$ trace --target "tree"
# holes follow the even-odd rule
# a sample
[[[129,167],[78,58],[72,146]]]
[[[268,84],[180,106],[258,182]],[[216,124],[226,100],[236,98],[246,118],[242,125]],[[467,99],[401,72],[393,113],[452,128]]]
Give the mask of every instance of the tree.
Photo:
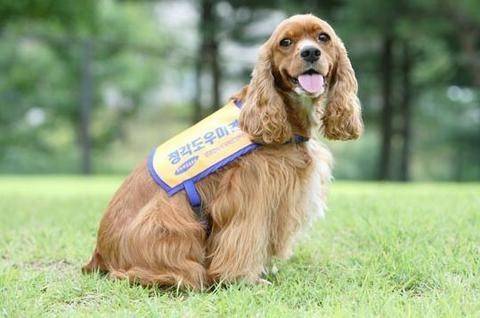
[[[412,126],[411,103],[411,97],[413,89],[411,84],[412,56],[410,45],[407,40],[402,40],[402,61],[401,65],[402,89],[401,107],[402,125],[401,133],[402,139],[401,159],[400,166],[400,181],[410,181],[411,149],[411,132]]]
[[[139,33],[144,37],[158,37],[152,30],[151,22],[138,15],[139,7],[129,3],[120,5],[104,1],[64,2],[66,9],[61,9],[62,5],[54,6],[56,10],[48,11],[49,1],[38,1],[39,7],[27,2],[22,2],[26,7],[13,6],[8,12],[0,15],[8,18],[2,33],[3,39],[0,52],[8,45],[14,51],[21,50],[23,42],[34,43],[36,51],[31,53],[28,61],[16,58],[14,53],[2,61],[7,67],[5,87],[0,96],[6,100],[2,104],[4,112],[0,112],[0,121],[11,123],[19,122],[28,110],[36,107],[47,114],[51,121],[63,122],[74,129],[78,150],[81,172],[89,174],[92,170],[91,159],[94,149],[103,149],[113,139],[118,137],[124,122],[137,108],[144,94],[156,81],[156,68],[152,65],[159,65],[158,61],[149,61],[148,55],[165,55],[163,48],[139,43]],[[104,83],[117,88],[128,101],[128,105],[106,112],[101,95]],[[37,45],[47,52],[45,59],[48,66],[38,72],[38,78],[25,76],[15,82],[15,72],[33,73],[38,59]],[[18,140],[14,140],[15,130],[10,128],[1,147],[12,149],[18,146]],[[43,150],[48,149],[40,136],[34,133],[36,129],[24,130],[25,138],[31,141],[38,137]],[[99,118],[105,122],[93,130],[92,128],[100,116],[113,116],[110,121]],[[37,128],[54,131],[58,126],[47,124]],[[52,88],[49,93],[38,88],[47,84]],[[136,31],[129,29],[128,21],[136,25]],[[138,32],[142,28],[146,28],[149,32]],[[154,42],[147,38],[144,43]],[[56,14],[63,15],[56,20]],[[18,105],[23,105],[21,111]],[[19,110],[14,113],[11,109]],[[100,62],[102,68],[97,67]],[[64,16],[67,12],[70,16]]]
[[[380,81],[382,89],[382,103],[381,126],[381,143],[379,165],[379,180],[388,180],[390,178],[392,143],[393,131],[393,105],[392,101],[393,69],[393,50],[394,40],[393,36],[388,31],[383,35],[382,44],[380,76]]]
[[[211,99],[212,111],[216,110],[220,105],[220,89],[221,77],[219,47],[219,41],[217,31],[219,27],[219,22],[215,8],[216,0],[201,0],[199,9],[200,13],[199,26],[198,28],[200,37],[196,59],[195,68],[195,94],[193,120],[194,123],[198,122],[203,116],[202,111],[202,91],[204,88],[202,85],[202,76],[206,67],[209,72],[211,80]]]

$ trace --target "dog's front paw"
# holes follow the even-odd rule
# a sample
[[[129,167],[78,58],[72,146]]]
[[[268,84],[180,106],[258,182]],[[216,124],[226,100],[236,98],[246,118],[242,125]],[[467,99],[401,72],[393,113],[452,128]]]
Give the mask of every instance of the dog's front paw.
[[[258,285],[269,286],[273,284],[269,281],[265,279],[261,278],[257,278],[254,282],[254,284]]]
[[[278,267],[275,265],[273,265],[270,270],[269,273],[273,275],[276,275],[279,271]]]
[[[278,267],[275,265],[271,265],[266,267],[265,267],[263,271],[262,272],[263,275],[276,275],[279,271]]]

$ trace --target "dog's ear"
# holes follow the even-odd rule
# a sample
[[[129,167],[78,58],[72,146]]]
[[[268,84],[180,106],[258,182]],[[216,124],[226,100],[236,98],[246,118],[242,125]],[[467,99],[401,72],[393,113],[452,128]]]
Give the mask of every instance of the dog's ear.
[[[277,143],[283,143],[291,139],[292,133],[291,125],[289,125],[285,104],[275,87],[274,77],[272,73],[272,53],[268,42],[261,47],[258,60],[252,74],[252,78],[249,85],[243,107],[240,114],[239,122],[241,129],[250,135],[254,141],[266,144]]]
[[[336,63],[332,71],[332,85],[328,93],[326,107],[322,118],[324,135],[329,139],[340,140],[344,140],[355,139],[359,137],[363,131],[363,125],[361,115],[361,109],[359,100],[357,96],[358,86],[354,71],[348,56],[344,45],[341,40],[337,38],[337,54]]]

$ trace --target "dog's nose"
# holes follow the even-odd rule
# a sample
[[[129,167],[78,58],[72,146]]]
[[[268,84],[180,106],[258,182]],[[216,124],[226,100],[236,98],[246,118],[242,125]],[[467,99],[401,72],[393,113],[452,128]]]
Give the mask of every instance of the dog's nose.
[[[312,63],[318,60],[321,54],[321,51],[317,48],[313,46],[307,46],[309,47],[305,47],[301,50],[300,54],[303,60]]]

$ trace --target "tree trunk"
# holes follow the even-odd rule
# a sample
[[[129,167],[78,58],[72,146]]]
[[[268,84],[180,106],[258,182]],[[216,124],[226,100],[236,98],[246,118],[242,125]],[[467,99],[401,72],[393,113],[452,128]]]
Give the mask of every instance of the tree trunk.
[[[205,36],[205,49],[204,53],[207,59],[208,63],[211,82],[211,112],[212,112],[218,109],[220,105],[220,89],[221,73],[219,61],[219,46],[217,33],[218,27],[218,18],[215,9],[215,0],[202,0],[203,13],[205,20],[203,32]]]
[[[392,98],[393,59],[393,49],[394,41],[393,36],[389,34],[385,34],[383,40],[381,58],[380,80],[382,89],[382,100],[381,137],[382,139],[380,153],[379,172],[378,176],[380,180],[388,180],[390,177],[392,138],[393,131],[392,126],[393,111]]]
[[[218,23],[218,19],[215,12],[215,0],[201,0],[200,14],[201,13],[198,29],[200,34],[200,38],[196,62],[196,86],[193,121],[196,122],[202,118],[202,75],[205,67],[208,67],[209,73],[211,80],[211,103],[213,112],[220,106],[220,94],[221,72],[219,60],[219,45],[217,35]]]
[[[197,54],[195,64],[195,94],[193,104],[193,112],[192,123],[196,123],[202,119],[202,84],[201,86],[203,65],[204,64],[202,51],[202,45],[199,45],[198,53]]]
[[[455,149],[454,158],[454,162],[453,160],[452,165],[454,168],[454,174],[453,179],[457,182],[461,182],[465,180],[463,180],[464,160],[465,154],[464,148],[461,144]]]
[[[469,12],[465,12],[453,2],[446,2],[447,6],[444,7],[445,18],[454,23],[457,31],[456,34],[459,40],[460,45],[467,63],[467,67],[472,73],[473,85],[480,88],[480,56],[477,49],[478,39],[480,36],[480,25],[474,17],[475,15]]]
[[[212,39],[210,57],[211,55],[211,63],[212,85],[212,112],[213,112],[219,109],[221,101],[220,100],[220,95],[221,73],[219,57],[219,44],[215,35]]]
[[[411,102],[412,96],[411,73],[413,61],[410,47],[406,40],[403,43],[402,70],[401,69],[402,82],[402,105],[401,109],[402,121],[403,126],[401,131],[401,135],[403,140],[401,155],[400,170],[400,181],[409,181],[410,179],[411,146]]]
[[[91,112],[93,100],[93,79],[91,67],[92,63],[92,55],[93,46],[91,40],[86,40],[83,44],[82,50],[81,73],[80,108],[79,137],[79,141],[81,156],[81,170],[82,174],[89,174],[92,172],[91,155],[91,137],[90,132]]]
[[[202,0],[200,4],[200,16],[198,28],[199,32],[199,41],[196,59],[195,68],[195,87],[194,108],[192,122],[195,123],[202,119],[203,116],[202,111],[202,79],[204,67],[207,63],[208,59],[205,53],[207,46],[208,38],[207,33],[208,25],[212,10],[210,0]]]
[[[467,28],[458,33],[459,35],[461,46],[467,60],[468,66],[472,72],[473,84],[475,86],[478,88],[480,87],[480,55],[476,47],[476,42],[480,35],[480,30],[474,29],[467,29]]]

